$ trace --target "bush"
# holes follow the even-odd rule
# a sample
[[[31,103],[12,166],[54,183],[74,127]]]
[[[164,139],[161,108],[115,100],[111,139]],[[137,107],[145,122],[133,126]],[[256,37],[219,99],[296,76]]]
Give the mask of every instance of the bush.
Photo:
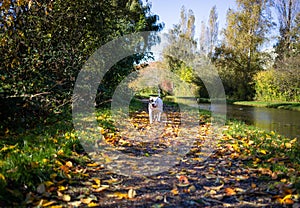
[[[292,71],[288,70],[276,70],[273,69],[265,71],[261,71],[256,74],[255,81],[256,99],[263,101],[283,101],[300,102],[300,84],[299,79],[297,74],[297,70]]]

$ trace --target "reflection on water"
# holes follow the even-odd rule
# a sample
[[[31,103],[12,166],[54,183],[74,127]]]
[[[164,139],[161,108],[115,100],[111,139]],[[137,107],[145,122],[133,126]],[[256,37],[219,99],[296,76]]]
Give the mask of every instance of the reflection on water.
[[[266,108],[260,107],[243,106],[237,105],[227,105],[227,118],[241,120],[247,123],[268,131],[273,131],[291,138],[297,137],[300,138],[300,112],[281,109]],[[211,109],[210,104],[200,104],[200,109],[211,110],[217,110],[215,109]]]

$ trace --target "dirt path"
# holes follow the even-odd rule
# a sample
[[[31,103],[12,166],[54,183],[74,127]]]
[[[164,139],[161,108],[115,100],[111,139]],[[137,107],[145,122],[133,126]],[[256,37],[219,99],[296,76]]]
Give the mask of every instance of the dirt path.
[[[103,207],[204,207],[284,207],[279,202],[278,198],[283,195],[292,190],[288,187],[279,186],[274,186],[274,181],[278,180],[277,176],[273,176],[267,169],[259,168],[255,169],[249,168],[246,164],[250,158],[240,156],[242,152],[230,145],[231,139],[221,145],[217,145],[212,154],[205,161],[200,157],[203,153],[201,145],[203,137],[196,138],[194,144],[188,153],[182,158],[178,158],[178,163],[167,170],[154,175],[146,176],[141,175],[133,176],[123,176],[112,171],[106,168],[100,163],[95,163],[92,161],[85,167],[73,165],[70,169],[81,173],[81,179],[68,179],[56,182],[59,184],[47,186],[45,190],[38,193],[32,193],[31,198],[39,198],[40,207],[50,207],[56,205],[59,207],[84,207],[88,206]],[[140,141],[134,143],[126,141],[124,138],[116,137],[118,141],[114,141],[115,146],[125,153],[137,156],[151,157],[151,155],[157,154],[165,150],[168,146],[166,138],[172,137],[176,141],[178,134],[177,129],[180,124],[178,120],[178,112],[171,107],[165,108],[169,113],[169,118],[174,122],[164,124],[164,132],[155,141],[147,143]],[[150,128],[145,111],[140,111],[132,115],[132,121],[137,129],[141,130]],[[200,122],[200,129],[206,129],[210,127],[204,122]],[[165,131],[169,131],[168,135]]]

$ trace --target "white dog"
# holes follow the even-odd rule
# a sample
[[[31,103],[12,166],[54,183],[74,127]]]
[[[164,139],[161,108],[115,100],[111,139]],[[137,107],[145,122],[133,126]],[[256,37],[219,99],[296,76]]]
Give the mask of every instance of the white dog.
[[[161,122],[161,115],[163,112],[163,102],[161,98],[159,97],[150,97],[149,100],[148,111],[149,109],[149,116],[150,124],[151,124],[155,121]]]

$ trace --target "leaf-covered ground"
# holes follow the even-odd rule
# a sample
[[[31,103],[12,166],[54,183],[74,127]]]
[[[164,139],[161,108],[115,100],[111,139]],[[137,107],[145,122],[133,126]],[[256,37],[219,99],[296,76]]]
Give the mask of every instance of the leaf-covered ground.
[[[96,162],[83,152],[79,152],[74,149],[68,154],[61,149],[57,150],[55,157],[50,165],[54,172],[46,179],[36,185],[34,191],[17,191],[15,187],[6,187],[13,195],[25,193],[26,197],[22,205],[28,207],[299,207],[300,175],[299,147],[296,139],[287,139],[273,132],[267,133],[238,122],[230,122],[224,127],[222,136],[216,144],[214,151],[203,161],[203,145],[210,131],[209,115],[204,114],[199,117],[199,133],[190,149],[186,155],[178,159],[176,164],[167,170],[150,176],[137,175],[133,176],[124,176],[106,168],[105,162]],[[152,131],[156,134],[152,141],[130,140],[111,126],[109,116],[103,113],[98,114],[99,123],[102,127],[101,130],[107,142],[123,153],[137,157],[150,158],[154,155],[168,150],[169,145],[182,145],[182,138],[189,133],[184,129],[180,128],[180,114],[174,106],[166,106],[167,122],[150,126],[147,117],[146,111],[142,110],[131,114],[131,118],[126,122],[142,133]],[[69,139],[76,136],[72,134],[64,134]],[[145,164],[145,168],[156,168]],[[12,145],[5,148],[17,148]],[[8,151],[2,148],[1,152]]]

